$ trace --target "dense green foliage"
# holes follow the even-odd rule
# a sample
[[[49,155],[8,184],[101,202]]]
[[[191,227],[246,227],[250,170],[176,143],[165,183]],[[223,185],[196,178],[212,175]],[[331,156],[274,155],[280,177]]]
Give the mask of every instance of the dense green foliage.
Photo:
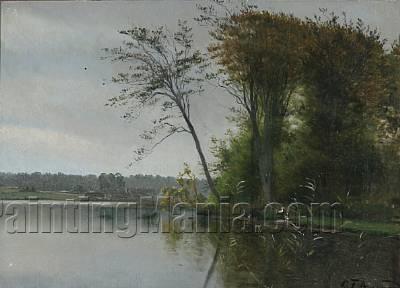
[[[302,78],[302,64],[305,50],[307,27],[304,21],[292,16],[281,13],[276,14],[265,11],[258,12],[250,11],[244,11],[240,14],[231,16],[223,25],[219,25],[213,34],[216,42],[210,46],[209,50],[220,66],[220,74],[227,90],[235,99],[240,106],[241,112],[245,113],[251,133],[250,137],[252,153],[253,168],[262,191],[259,198],[268,201],[273,200],[272,187],[275,175],[274,168],[274,161],[275,151],[281,142],[282,125],[290,100],[299,84]]]
[[[258,183],[254,165],[252,165],[251,144],[251,136],[248,130],[244,129],[237,135],[235,135],[231,132],[227,132],[228,140],[221,140],[213,139],[213,154],[218,157],[219,161],[215,163],[214,172],[222,171],[216,181],[217,189],[220,191],[221,195],[233,197],[232,198],[237,201],[253,201],[257,194],[253,192],[261,189]]]
[[[279,116],[257,117],[259,128],[273,118],[279,126],[273,135],[279,135],[279,141],[272,140],[274,144],[271,150],[273,161],[273,200],[300,200],[307,190],[303,184],[307,182],[314,183],[317,188],[311,197],[315,200],[342,200],[346,198],[380,200],[387,204],[399,197],[400,159],[400,67],[400,49],[398,43],[386,50],[385,43],[376,30],[372,30],[359,20],[355,23],[322,10],[324,18],[318,17],[302,22],[296,18],[281,14],[242,11],[240,15],[235,15],[233,21],[226,21],[216,32],[226,36],[217,38],[220,44],[211,48],[223,68],[222,73],[230,72],[228,85],[232,83],[251,86],[261,78],[265,89],[273,89],[280,80],[294,92],[287,98],[288,104],[279,123]],[[250,112],[241,106],[237,123],[240,131],[236,134],[229,133],[227,140],[215,141],[214,152],[218,159],[214,166],[218,176],[216,182],[223,195],[234,195],[246,191],[247,199],[256,200],[261,191],[257,169],[262,169],[253,160],[264,156],[251,146],[255,133],[266,133],[262,130],[254,130]],[[296,61],[281,61],[286,70],[265,71],[255,65],[248,75],[240,70],[249,63],[262,66],[261,60],[270,59],[265,65],[271,69],[276,65],[272,58],[296,56],[301,65]],[[261,37],[252,36],[252,41],[262,43],[247,45],[243,33],[249,30],[248,25],[236,25],[241,17],[246,24],[253,23],[252,27]],[[294,29],[301,35],[294,41],[284,40],[292,36],[287,30]],[[235,97],[246,100],[246,89],[237,89]],[[260,104],[258,113],[263,115],[274,112]],[[281,48],[279,43],[290,43],[291,53]],[[281,39],[278,44],[269,43],[270,39]],[[252,47],[265,47],[249,54]],[[276,93],[269,97],[273,100],[283,94]],[[241,63],[237,59],[239,55],[247,55]],[[296,75],[282,74],[281,71],[288,71]],[[307,32],[305,37],[302,33],[304,28]]]

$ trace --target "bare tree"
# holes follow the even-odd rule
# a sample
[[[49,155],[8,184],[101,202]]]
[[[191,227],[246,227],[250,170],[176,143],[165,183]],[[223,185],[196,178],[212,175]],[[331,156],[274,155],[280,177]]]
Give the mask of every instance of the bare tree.
[[[129,41],[124,41],[122,47],[110,49],[103,49],[110,55],[104,58],[110,58],[114,61],[128,63],[128,71],[112,78],[113,82],[123,85],[120,95],[110,99],[108,104],[112,106],[117,105],[128,108],[123,118],[130,119],[136,119],[141,110],[151,106],[160,108],[160,114],[152,123],[152,128],[143,132],[140,136],[150,143],[150,147],[141,147],[136,152],[137,156],[136,161],[141,159],[168,138],[178,133],[189,133],[193,139],[210,189],[214,196],[219,199],[212,177],[195,128],[191,119],[191,98],[202,94],[208,63],[205,56],[194,46],[192,30],[185,21],[178,21],[178,30],[172,34],[164,25],[152,30],[141,27],[135,27],[119,32],[129,37]]]

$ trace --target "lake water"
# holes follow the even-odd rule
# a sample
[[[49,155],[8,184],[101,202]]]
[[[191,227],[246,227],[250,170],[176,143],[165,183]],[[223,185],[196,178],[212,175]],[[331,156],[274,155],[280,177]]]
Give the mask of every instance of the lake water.
[[[0,287],[46,288],[87,287],[105,288],[116,287],[185,287],[203,287],[205,280],[209,277],[207,287],[344,287],[400,287],[396,282],[400,282],[400,240],[392,237],[377,237],[342,233],[336,234],[325,233],[318,235],[307,234],[303,236],[299,232],[265,233],[228,233],[221,235],[214,233],[137,233],[133,238],[121,238],[115,233],[40,233],[18,233],[10,234],[10,221],[5,219],[11,216],[3,214],[0,218]],[[217,261],[213,270],[209,273],[214,257]],[[218,255],[214,254],[218,247]]]

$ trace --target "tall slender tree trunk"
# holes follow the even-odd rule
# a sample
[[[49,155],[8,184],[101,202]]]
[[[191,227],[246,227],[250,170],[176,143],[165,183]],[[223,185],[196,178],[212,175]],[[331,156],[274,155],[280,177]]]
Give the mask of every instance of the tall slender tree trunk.
[[[215,187],[214,182],[211,176],[206,159],[202,150],[200,142],[194,127],[189,118],[185,113],[182,113],[185,121],[188,127],[193,139],[195,143],[195,146],[200,158],[201,163],[207,182],[212,194],[216,197],[218,202],[219,202],[220,198],[219,194]]]
[[[260,198],[262,205],[272,201],[272,153],[273,149],[271,136],[268,131],[264,131],[264,134],[269,134],[265,136],[259,134],[259,124],[254,114],[251,116],[252,136],[252,153],[253,151],[252,160],[256,169],[260,183],[261,193]]]
[[[272,195],[273,165],[273,139],[271,123],[266,121],[263,126],[263,143],[260,157],[259,158],[259,165],[260,175],[263,192],[264,202],[271,202],[273,199]]]

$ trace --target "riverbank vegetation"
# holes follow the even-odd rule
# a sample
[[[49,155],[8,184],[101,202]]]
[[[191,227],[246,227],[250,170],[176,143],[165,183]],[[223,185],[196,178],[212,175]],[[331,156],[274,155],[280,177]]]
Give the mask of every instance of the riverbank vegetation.
[[[324,16],[302,21],[291,16],[266,12],[245,11],[231,19],[217,30],[216,43],[211,46],[211,51],[222,68],[226,83],[235,83],[236,89],[234,95],[243,106],[237,112],[236,122],[240,133],[230,133],[227,140],[215,141],[217,184],[222,194],[232,194],[238,178],[247,182],[246,194],[260,193],[254,197],[277,200],[302,199],[303,185],[310,180],[317,186],[312,200],[333,201],[346,199],[359,200],[369,200],[373,203],[384,202],[396,205],[398,197],[399,165],[400,148],[399,141],[400,98],[399,87],[399,44],[387,45],[376,30],[372,30],[360,20],[355,23],[322,10]],[[270,181],[272,192],[270,196],[264,195],[262,175]],[[271,168],[265,169],[256,161],[271,161]],[[258,106],[262,101],[266,105],[285,105],[281,106]],[[269,150],[267,154],[259,154],[260,149]],[[252,107],[256,109],[254,116],[250,116]],[[267,138],[272,138],[274,143],[267,143]],[[255,148],[263,144],[265,148]],[[259,137],[266,138],[262,142]]]
[[[211,193],[209,199],[216,202],[223,195],[239,201],[248,201],[259,208],[269,201],[291,202],[298,201],[305,203],[330,201],[342,203],[352,219],[362,219],[367,215],[390,222],[398,216],[386,217],[386,211],[399,209],[400,199],[400,42],[388,43],[377,30],[358,19],[350,19],[345,15],[338,16],[323,9],[313,18],[299,18],[292,15],[260,10],[255,6],[245,5],[232,10],[225,1],[212,1],[214,5],[199,6],[200,15],[195,19],[209,30],[210,42],[206,52],[195,49],[192,28],[184,21],[180,21],[176,33],[162,27],[154,30],[143,27],[135,27],[120,32],[128,38],[123,47],[105,50],[114,61],[136,64],[114,77],[114,82],[123,85],[121,96],[110,98],[111,105],[126,108],[125,118],[132,119],[143,109],[159,106],[162,117],[153,121],[154,129],[143,132],[142,137],[151,143],[150,148],[140,150],[140,156],[150,152],[170,136],[181,132],[191,134]],[[213,139],[212,152],[216,161],[207,161],[190,115],[192,99],[206,93],[205,83],[212,83],[231,95],[237,104],[228,116],[237,129],[227,132],[225,139]],[[179,194],[178,190],[166,190],[166,195]],[[182,197],[190,198],[186,189],[181,189]]]

